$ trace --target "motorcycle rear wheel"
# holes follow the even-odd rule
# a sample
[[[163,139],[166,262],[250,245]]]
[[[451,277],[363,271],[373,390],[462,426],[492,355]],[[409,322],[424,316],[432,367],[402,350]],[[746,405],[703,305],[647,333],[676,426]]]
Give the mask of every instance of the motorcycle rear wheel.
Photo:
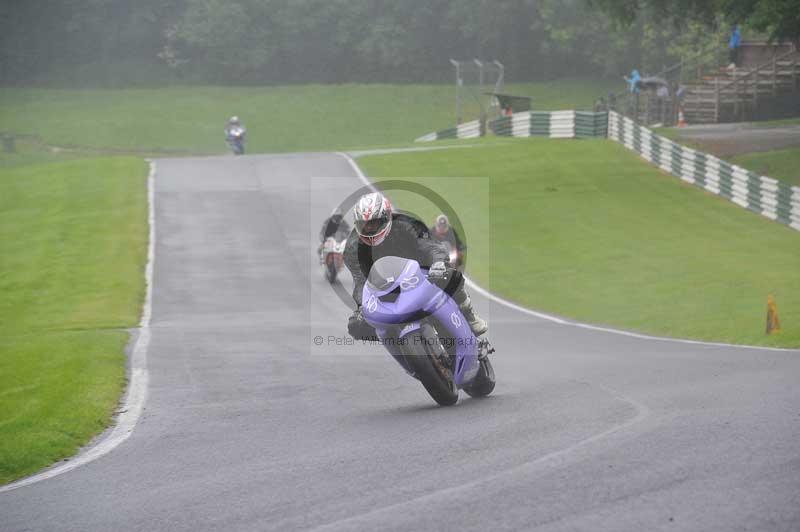
[[[411,335],[405,337],[407,342],[403,347],[405,358],[408,364],[429,394],[439,405],[446,406],[454,405],[458,400],[458,392],[453,379],[452,371],[443,365],[437,352],[438,340],[433,334],[425,334],[420,330]]]

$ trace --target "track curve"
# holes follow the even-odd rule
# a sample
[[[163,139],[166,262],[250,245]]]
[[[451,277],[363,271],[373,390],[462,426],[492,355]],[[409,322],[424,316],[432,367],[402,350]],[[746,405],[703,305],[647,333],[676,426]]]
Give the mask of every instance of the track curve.
[[[561,325],[475,297],[478,308],[490,317],[498,383],[495,395],[482,401],[463,398],[455,408],[437,408],[417,382],[407,378],[379,347],[358,345],[345,347],[314,346],[313,337],[341,336],[348,311],[332,293],[315,266],[312,245],[320,223],[331,207],[319,191],[319,177],[330,177],[330,197],[347,194],[361,185],[347,161],[333,153],[159,160],[155,188],[158,231],[148,365],[148,402],[135,432],[112,453],[61,476],[0,495],[0,530],[519,530],[798,530],[800,517],[800,353],[662,342]]]

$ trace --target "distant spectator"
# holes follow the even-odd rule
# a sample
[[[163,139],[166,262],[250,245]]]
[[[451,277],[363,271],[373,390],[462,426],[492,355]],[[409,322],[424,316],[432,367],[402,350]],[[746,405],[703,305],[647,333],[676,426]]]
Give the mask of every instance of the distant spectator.
[[[638,70],[634,68],[631,72],[630,77],[623,77],[628,84],[630,93],[638,94],[640,92],[640,88],[641,76]]]
[[[608,93],[607,101],[608,109],[614,111],[616,111],[617,100],[616,99],[616,94],[612,92]]]
[[[670,93],[669,89],[667,85],[662,84],[658,87],[656,91],[656,95],[658,106],[659,119],[662,124],[666,123],[668,113],[670,97]]]
[[[687,89],[685,85],[679,84],[675,93],[677,102],[678,104],[682,104]]]
[[[629,86],[630,97],[628,98],[626,115],[638,121],[639,107],[639,97],[641,85],[641,76],[638,70],[634,68],[631,73],[630,77],[623,77]]]
[[[597,112],[603,112],[608,110],[607,103],[606,105],[606,100],[602,97],[601,97],[595,101],[594,107],[594,111]]]
[[[737,65],[738,61],[739,50],[741,43],[741,32],[740,27],[737,23],[733,28],[728,44],[729,52],[729,59],[730,63],[727,69],[735,69]]]

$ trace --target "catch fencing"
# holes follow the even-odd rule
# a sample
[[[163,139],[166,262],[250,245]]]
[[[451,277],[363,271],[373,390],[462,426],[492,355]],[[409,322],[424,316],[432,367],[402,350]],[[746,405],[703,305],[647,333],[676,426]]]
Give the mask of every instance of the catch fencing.
[[[800,231],[800,187],[794,187],[766,176],[762,176],[709,154],[686,147],[654,133],[649,129],[618,113],[610,111],[608,122],[608,138],[622,144],[659,168],[677,177],[761,215]]]

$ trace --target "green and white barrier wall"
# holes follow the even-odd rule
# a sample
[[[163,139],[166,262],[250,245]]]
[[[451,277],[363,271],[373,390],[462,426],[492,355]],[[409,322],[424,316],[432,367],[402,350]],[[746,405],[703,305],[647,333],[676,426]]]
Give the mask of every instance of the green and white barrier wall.
[[[527,137],[534,136],[546,136],[552,138],[602,137],[607,136],[607,112],[600,113],[576,111],[559,111],[545,112],[529,111],[517,113],[511,116],[497,118],[489,123],[489,129],[499,136]]]
[[[475,138],[480,137],[480,123],[478,119],[473,121],[464,123],[455,127],[432,133],[423,136],[416,139],[415,142],[423,142],[447,139],[456,139]]]
[[[759,175],[706,153],[691,149],[654,133],[650,130],[611,110],[608,121],[608,138],[620,143],[661,169],[681,179],[727,199],[741,206],[778,222],[800,231],[800,187],[794,187],[768,177]]]
[[[800,231],[800,187],[794,187],[768,177],[762,176],[703,152],[691,149],[654,133],[649,129],[613,111],[604,112],[561,111],[545,112],[527,111],[494,119],[487,124],[487,130],[499,136],[521,137],[542,136],[553,138],[607,137],[622,144],[659,168],[681,179],[727,199],[745,208]],[[480,136],[480,124],[477,120],[418,138],[419,142],[457,138],[475,138]]]
[[[487,130],[499,136],[525,137],[536,136],[544,136],[552,138],[607,137],[608,114],[604,112],[600,113],[575,111],[570,111],[545,112],[537,111],[527,111],[497,118],[488,122]],[[465,138],[474,138],[480,136],[480,125],[478,120],[416,138],[417,143],[444,139]]]

